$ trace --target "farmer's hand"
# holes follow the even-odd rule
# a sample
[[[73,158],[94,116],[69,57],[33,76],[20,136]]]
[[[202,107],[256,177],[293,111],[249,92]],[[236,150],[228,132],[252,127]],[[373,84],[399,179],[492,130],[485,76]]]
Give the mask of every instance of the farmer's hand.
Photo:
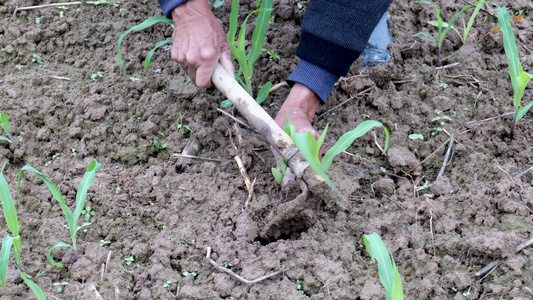
[[[318,141],[319,136],[318,132],[312,127],[311,122],[319,106],[321,100],[314,92],[304,85],[299,83],[295,83],[291,90],[291,92],[279,111],[275,119],[276,123],[283,129],[285,128],[285,124],[287,117],[287,112],[289,115],[289,120],[290,124],[295,125],[296,132],[300,133],[305,132],[311,132]]]
[[[227,42],[226,37],[221,25],[210,10],[206,0],[190,0],[175,8],[172,12],[172,18],[175,24],[173,36],[173,42],[171,52],[172,59],[178,61],[191,79],[191,81],[199,87],[207,87],[211,86],[211,77],[215,69],[218,62],[231,74],[234,74],[234,69],[231,58],[231,48]]]
[[[314,92],[304,85],[296,82],[289,95],[276,116],[275,122],[284,130],[287,117],[289,113],[289,123],[295,125],[295,129],[297,133],[307,132],[311,132],[317,140],[319,137],[318,132],[312,127],[311,122],[319,106],[321,100]],[[295,182],[295,177],[288,167],[282,179],[282,187],[287,188],[291,182]],[[273,151],[278,170],[281,170],[280,160],[278,152],[273,149]]]

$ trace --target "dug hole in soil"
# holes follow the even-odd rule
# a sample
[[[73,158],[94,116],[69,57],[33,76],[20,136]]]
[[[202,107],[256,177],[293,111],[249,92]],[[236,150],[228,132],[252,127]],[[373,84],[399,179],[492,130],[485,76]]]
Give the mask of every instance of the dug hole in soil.
[[[20,11],[13,17],[14,8],[53,2],[30,0],[0,0],[0,109],[9,115],[11,130],[20,147],[0,141],[1,163],[9,161],[4,172],[12,193],[16,196],[18,170],[28,163],[56,183],[72,209],[78,185],[93,158],[102,164],[88,193],[87,205],[94,211],[89,226],[78,232],[79,260],[70,248],[58,248],[52,255],[66,267],[62,269],[52,268],[44,257],[54,242],[71,240],[60,207],[40,178],[31,173],[24,173],[16,203],[22,230],[22,267],[51,299],[95,299],[94,288],[105,299],[385,299],[385,291],[378,276],[377,264],[371,261],[363,245],[363,234],[379,233],[393,256],[402,277],[405,299],[532,299],[532,248],[516,252],[516,246],[532,238],[533,172],[522,172],[533,166],[533,119],[530,112],[518,123],[514,140],[508,139],[512,115],[500,116],[513,111],[511,86],[501,32],[479,39],[498,25],[496,17],[483,10],[476,19],[471,33],[478,33],[465,46],[452,30],[443,43],[442,63],[451,67],[435,69],[436,47],[431,39],[412,34],[437,31],[426,22],[437,19],[433,7],[404,0],[393,1],[389,11],[393,42],[391,64],[364,69],[356,61],[347,77],[340,80],[326,104],[320,107],[313,124],[320,131],[329,123],[327,145],[331,145],[343,134],[368,118],[382,122],[391,132],[390,150],[383,156],[376,143],[383,144],[383,131],[375,130],[361,138],[335,160],[329,174],[343,197],[324,201],[272,236],[261,235],[273,209],[297,197],[298,187],[283,192],[270,173],[275,162],[269,146],[261,136],[239,125],[216,109],[225,98],[216,90],[185,85],[187,77],[165,48],[157,50],[148,69],[143,68],[144,57],[157,42],[171,36],[172,30],[166,23],[126,36],[123,46],[127,72],[121,74],[115,57],[118,35],[147,18],[162,14],[156,1],[122,1],[115,4]],[[276,1],[264,48],[276,52],[278,60],[263,52],[256,65],[254,87],[258,90],[266,81],[283,82],[299,61],[294,55],[306,6],[287,0]],[[523,66],[527,72],[533,66],[532,1],[498,1],[512,12],[526,14],[514,27]],[[11,262],[1,299],[30,299],[34,297]],[[283,273],[249,286],[216,269],[205,259],[207,246],[212,248],[211,259],[250,280],[281,269]],[[286,86],[271,94],[262,106],[273,117],[290,91]],[[255,196],[244,209],[249,192],[233,158],[239,154],[254,185]],[[181,153],[189,141],[197,140],[198,155],[216,161],[177,159],[173,153]],[[437,1],[445,21],[462,8],[462,1]],[[449,146],[450,134],[455,139],[442,176],[435,182]],[[486,278],[475,274],[493,261],[500,263]],[[227,29],[229,15],[218,7],[214,11]],[[242,2],[242,17],[255,8],[255,1]],[[3,236],[10,235],[2,215],[0,222]],[[423,134],[424,140],[409,139],[410,134]],[[444,125],[431,120],[447,115]],[[533,95],[528,88],[523,101],[529,101]],[[233,108],[222,110],[241,118]],[[154,141],[167,146],[157,150]]]

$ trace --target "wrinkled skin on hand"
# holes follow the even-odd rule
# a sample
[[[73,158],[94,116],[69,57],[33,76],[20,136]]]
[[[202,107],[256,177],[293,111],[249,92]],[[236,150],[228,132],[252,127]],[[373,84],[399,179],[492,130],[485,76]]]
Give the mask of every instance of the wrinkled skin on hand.
[[[318,132],[311,125],[312,120],[320,104],[320,98],[311,90],[304,85],[295,82],[288,97],[280,109],[275,119],[276,122],[281,128],[285,128],[285,124],[287,117],[287,112],[289,115],[289,122],[294,125],[297,133],[307,132],[311,132],[318,141],[319,136]]]
[[[173,36],[173,42],[171,52],[172,59],[180,63],[190,78],[193,83],[199,87],[211,87],[211,78],[218,62],[231,74],[234,74],[234,69],[231,58],[231,46],[227,43],[225,34],[220,23],[214,16],[205,0],[190,0],[172,10],[172,18],[175,24]]]

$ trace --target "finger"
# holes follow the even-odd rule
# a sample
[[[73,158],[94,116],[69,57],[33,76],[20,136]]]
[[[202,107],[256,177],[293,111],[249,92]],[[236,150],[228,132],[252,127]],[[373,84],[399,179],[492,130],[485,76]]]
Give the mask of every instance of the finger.
[[[212,62],[205,64],[200,65],[197,69],[196,72],[196,84],[198,87],[202,87],[207,88],[211,86],[211,78],[214,71],[218,62],[218,60],[213,60]]]
[[[196,85],[197,85],[196,81],[197,75],[197,68],[196,68],[192,66],[188,65],[186,69],[185,67],[184,69],[190,78],[192,83]]]
[[[231,54],[231,50],[229,47],[229,45],[224,45],[222,51],[220,61],[219,60],[220,63],[224,68],[229,73],[233,75],[235,72],[232,60]]]

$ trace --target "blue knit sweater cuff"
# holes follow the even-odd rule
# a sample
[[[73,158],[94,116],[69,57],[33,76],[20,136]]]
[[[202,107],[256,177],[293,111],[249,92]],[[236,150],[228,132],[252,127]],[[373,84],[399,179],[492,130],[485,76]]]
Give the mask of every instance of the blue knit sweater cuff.
[[[162,10],[167,18],[172,19],[172,17],[171,13],[174,8],[186,2],[188,0],[158,0],[159,3]]]
[[[291,86],[296,82],[300,83],[306,86],[316,93],[324,104],[331,93],[335,84],[341,76],[339,76],[321,67],[301,59],[297,67],[296,68],[287,79],[287,80]]]

